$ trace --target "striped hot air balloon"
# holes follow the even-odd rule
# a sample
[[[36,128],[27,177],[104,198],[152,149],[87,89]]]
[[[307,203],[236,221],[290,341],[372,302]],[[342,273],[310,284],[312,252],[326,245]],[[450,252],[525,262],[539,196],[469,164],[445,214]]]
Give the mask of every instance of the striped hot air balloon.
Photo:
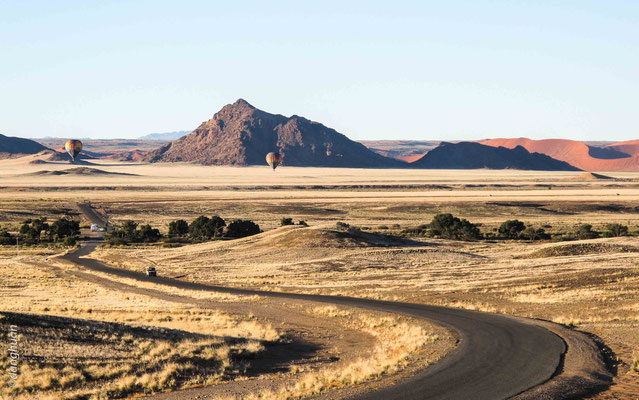
[[[76,157],[81,151],[83,147],[82,142],[79,140],[72,139],[67,141],[64,146],[69,155],[72,157],[73,162],[74,162]]]
[[[266,155],[266,161],[271,168],[274,170],[276,169],[278,165],[280,165],[282,161],[282,157],[279,153],[275,152],[271,152]]]

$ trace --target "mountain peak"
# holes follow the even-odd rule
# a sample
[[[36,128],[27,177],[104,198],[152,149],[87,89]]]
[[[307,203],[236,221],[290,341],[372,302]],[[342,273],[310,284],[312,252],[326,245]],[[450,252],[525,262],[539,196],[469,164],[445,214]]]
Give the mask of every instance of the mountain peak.
[[[235,103],[226,105],[209,120],[203,123],[189,135],[149,153],[146,160],[171,162],[178,161],[193,162],[208,165],[265,165],[265,155],[272,151],[277,151],[284,157],[284,165],[295,166],[378,168],[403,167],[406,163],[384,157],[353,141],[338,132],[319,123],[312,123],[305,118],[297,116],[288,117],[259,110],[243,99],[238,99]]]
[[[234,102],[231,106],[232,106],[235,108],[244,108],[255,109],[255,107],[253,106],[245,100],[241,98],[238,99],[238,100]]]

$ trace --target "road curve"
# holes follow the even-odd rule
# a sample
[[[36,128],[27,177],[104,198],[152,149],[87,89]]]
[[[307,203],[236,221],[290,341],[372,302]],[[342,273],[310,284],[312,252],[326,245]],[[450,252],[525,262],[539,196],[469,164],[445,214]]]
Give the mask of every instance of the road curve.
[[[257,295],[275,298],[294,299],[358,307],[373,310],[397,313],[425,319],[452,329],[459,335],[460,342],[456,348],[438,362],[423,369],[411,378],[384,389],[360,395],[358,399],[382,399],[386,400],[413,399],[461,399],[486,400],[505,399],[521,393],[550,379],[558,368],[566,347],[561,338],[543,327],[500,315],[428,305],[377,300],[361,298],[274,292],[233,288],[190,282],[165,277],[149,278],[143,273],[108,266],[94,259],[86,258],[101,241],[91,240],[78,250],[62,257],[91,270],[111,274],[116,276],[155,283],[177,288],[243,295]]]

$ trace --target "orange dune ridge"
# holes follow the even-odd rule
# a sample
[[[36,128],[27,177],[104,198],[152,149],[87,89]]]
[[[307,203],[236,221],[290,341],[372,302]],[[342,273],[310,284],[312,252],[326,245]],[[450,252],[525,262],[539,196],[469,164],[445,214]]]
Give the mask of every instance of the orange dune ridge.
[[[614,150],[628,154],[628,157],[618,158],[598,158],[592,155],[589,146],[579,141],[560,139],[556,139],[534,140],[526,138],[515,138],[513,139],[503,138],[484,140],[481,144],[497,147],[515,148],[517,146],[522,146],[530,152],[535,152],[545,154],[558,160],[564,161],[578,168],[588,171],[639,171],[639,140],[616,143],[605,147],[603,150]]]

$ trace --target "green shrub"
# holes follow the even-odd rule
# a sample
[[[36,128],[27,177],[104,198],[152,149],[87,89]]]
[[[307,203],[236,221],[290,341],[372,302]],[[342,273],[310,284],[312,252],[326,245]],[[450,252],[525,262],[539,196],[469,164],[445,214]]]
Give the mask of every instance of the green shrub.
[[[283,217],[280,221],[280,226],[285,226],[294,225],[293,219],[289,217]]]
[[[599,233],[595,231],[592,230],[592,225],[590,224],[580,224],[575,233],[575,236],[579,239],[591,239],[599,237]]]
[[[249,236],[257,234],[261,232],[259,225],[249,220],[242,220],[238,219],[233,221],[228,225],[226,233],[228,237],[236,238],[240,238]]]
[[[80,234],[80,227],[79,223],[80,222],[65,218],[60,218],[53,223],[50,228],[51,236],[54,237],[58,240],[66,240],[66,238],[77,236]]]
[[[534,241],[535,240],[543,240],[550,239],[550,235],[546,233],[544,229],[542,228],[535,229],[534,227],[530,226],[529,226],[520,234],[521,238],[528,240]]]
[[[612,237],[627,236],[628,234],[628,227],[624,225],[616,223],[611,223],[613,224],[608,224],[606,225],[606,229],[605,236],[608,237]]]
[[[151,226],[147,224],[141,226],[138,233],[137,237],[137,241],[146,243],[157,242],[161,237],[159,230],[151,227]]]
[[[16,243],[16,240],[14,236],[5,229],[1,230],[0,231],[0,245],[12,245]]]
[[[435,215],[429,226],[430,230],[429,232],[431,236],[457,240],[476,240],[481,239],[482,235],[478,227],[467,220],[458,218],[448,213]]]
[[[221,236],[226,223],[220,216],[214,216],[211,218],[204,216],[198,216],[189,226],[189,233],[192,238],[202,240],[209,239],[213,237]]]
[[[519,237],[520,233],[526,228],[524,222],[514,219],[516,220],[508,220],[502,223],[498,230],[499,234],[503,237],[507,238],[512,239]]]
[[[189,227],[188,223],[184,220],[180,219],[176,220],[169,223],[169,229],[168,234],[170,237],[183,236],[187,235],[189,232]]]
[[[307,227],[308,225],[308,223],[304,220],[300,220],[298,223],[298,225]]]

